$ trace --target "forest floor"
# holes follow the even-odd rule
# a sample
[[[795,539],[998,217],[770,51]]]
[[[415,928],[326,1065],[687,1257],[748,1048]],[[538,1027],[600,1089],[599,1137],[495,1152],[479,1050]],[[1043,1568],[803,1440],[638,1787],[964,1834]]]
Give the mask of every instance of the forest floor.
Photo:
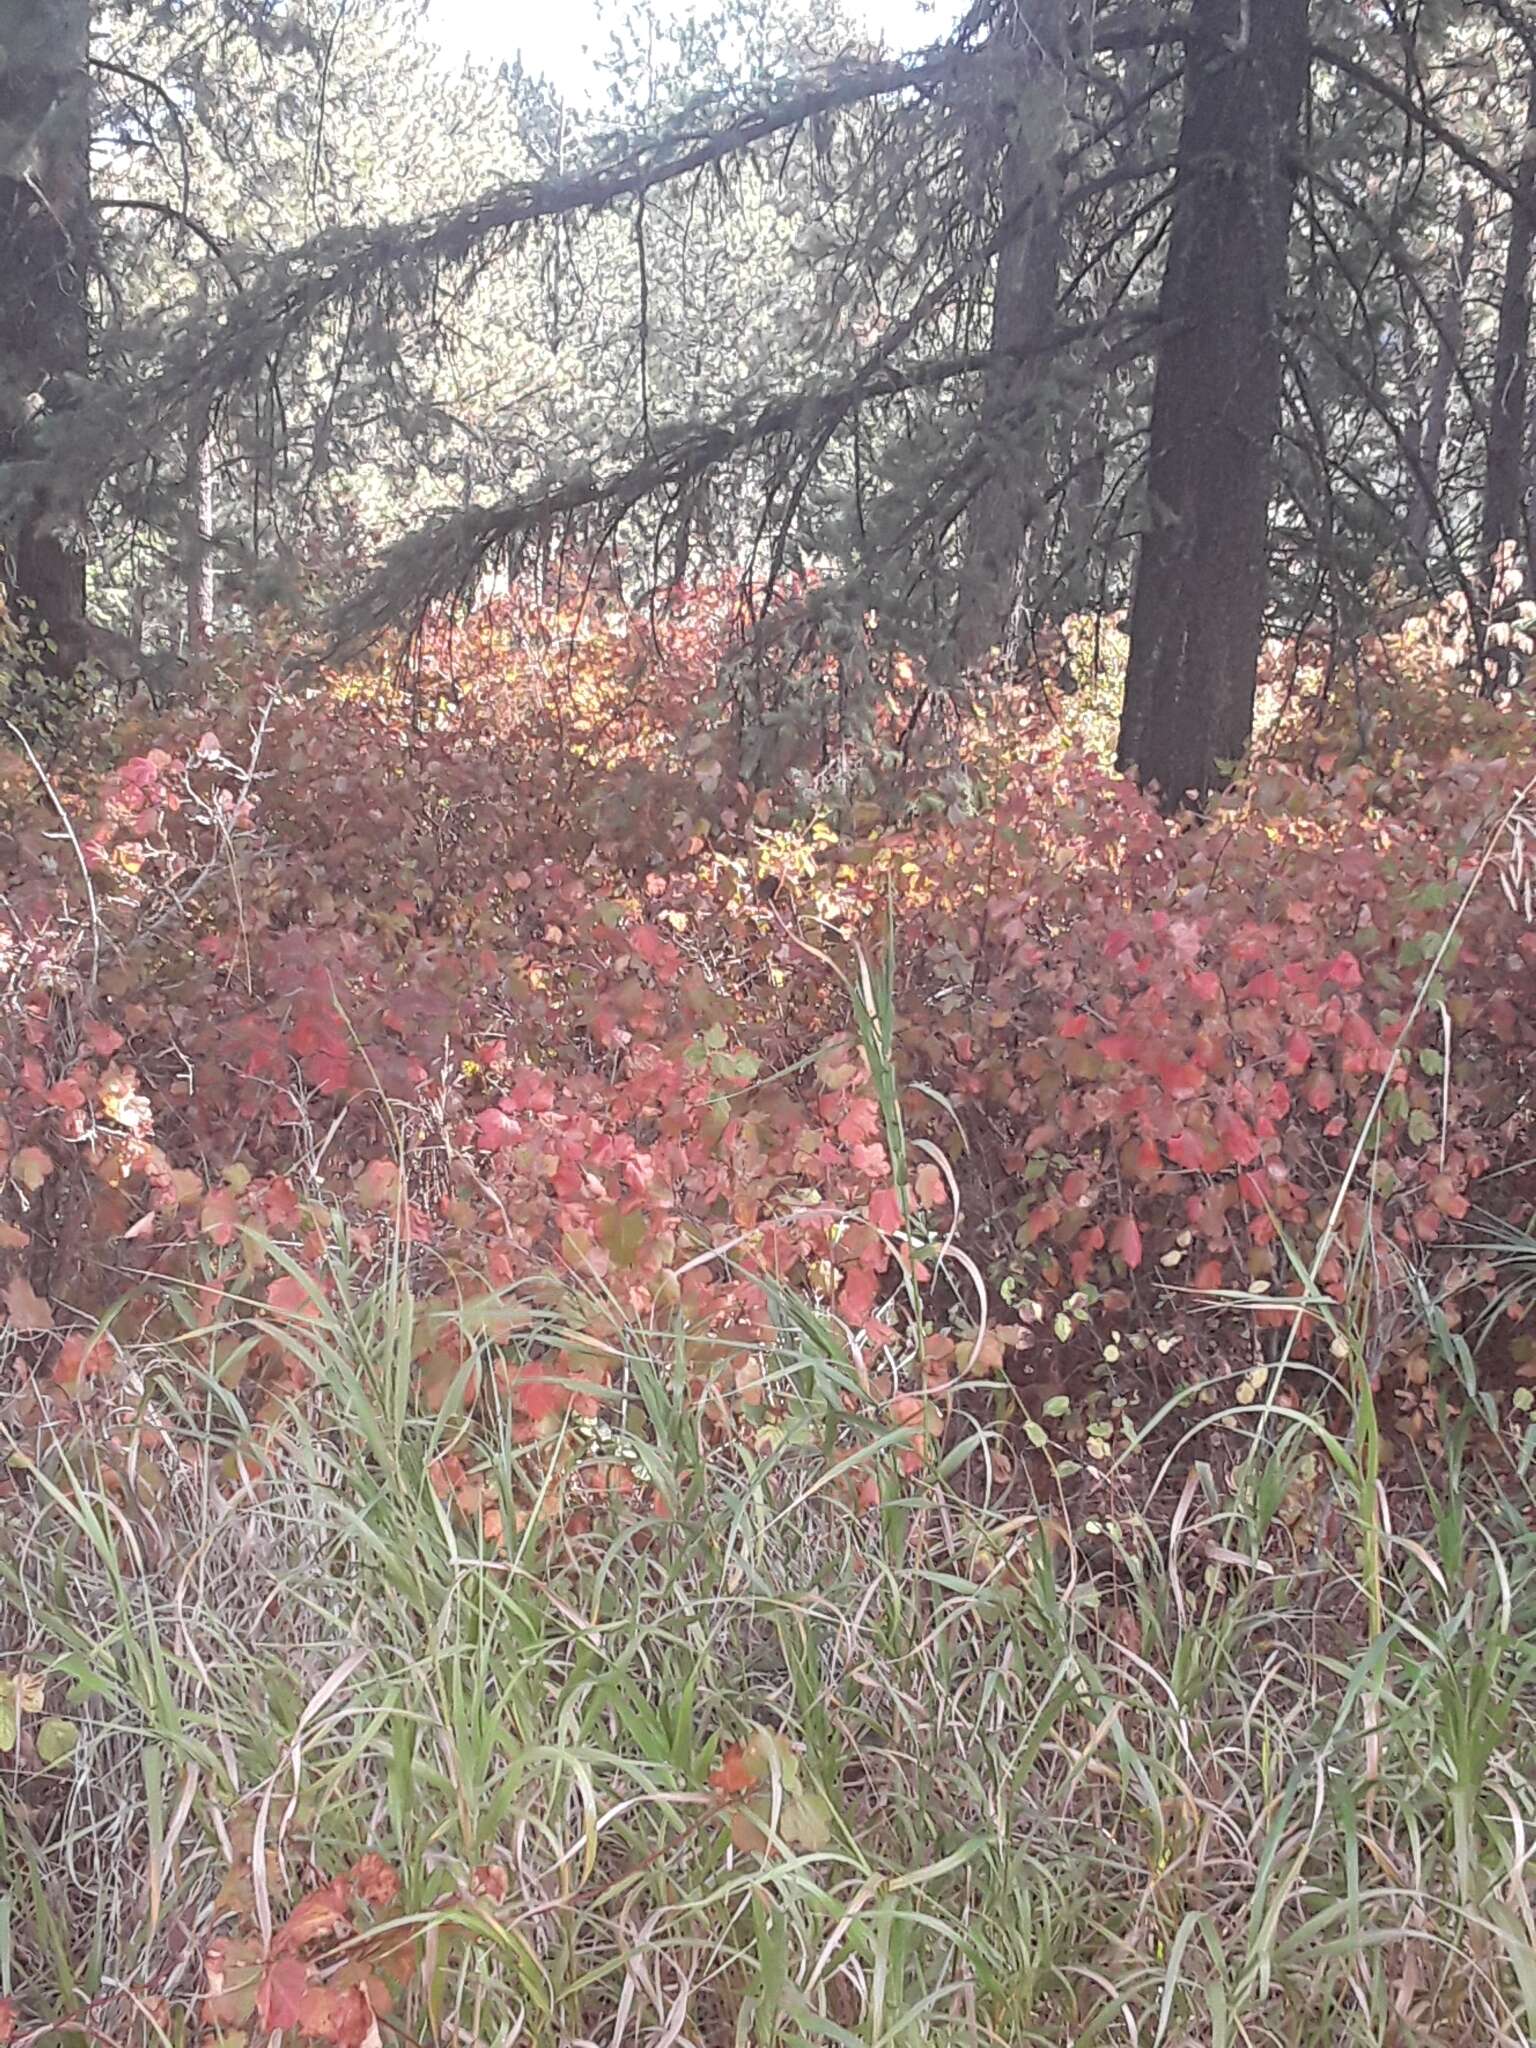
[[[699,739],[718,727],[709,618],[664,662],[622,622],[575,641],[493,621],[477,686],[425,718],[374,678],[337,678],[323,697],[113,724],[86,767],[39,747],[3,764],[8,1016],[0,1585],[0,2042],[130,2048],[270,2038],[405,2044],[1167,2044],[1167,2048],[1510,2048],[1536,2037],[1536,1452],[1529,1339],[1536,990],[1528,714],[1467,700],[1437,633],[1417,626],[1366,650],[1392,691],[1392,728],[1327,704],[1275,739],[1220,817],[1174,829],[1108,772],[1095,699],[974,730],[917,787],[830,794],[820,750],[767,796]]]

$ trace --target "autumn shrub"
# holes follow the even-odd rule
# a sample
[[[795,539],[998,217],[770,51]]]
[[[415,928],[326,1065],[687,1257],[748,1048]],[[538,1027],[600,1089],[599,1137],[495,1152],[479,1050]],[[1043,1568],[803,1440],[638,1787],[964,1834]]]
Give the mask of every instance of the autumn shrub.
[[[1300,1269],[1335,1294],[1364,1248],[1407,1290],[1434,1261],[1454,1313],[1478,1266],[1457,1252],[1473,1207],[1519,1222],[1529,1213],[1536,930],[1502,876],[1519,843],[1532,737],[1527,711],[1468,704],[1429,627],[1406,627],[1371,657],[1400,693],[1364,751],[1281,716],[1249,782],[1205,823],[1169,824],[1115,775],[1064,699],[999,688],[966,727],[949,799],[895,781],[829,813],[744,782],[719,719],[729,611],[702,592],[667,633],[596,603],[559,622],[498,610],[425,673],[348,673],[297,691],[248,675],[238,705],[120,726],[118,766],[69,780],[20,751],[4,758],[5,1198],[0,1223],[8,1338],[32,1403],[107,1393],[119,1368],[90,1320],[115,1300],[119,1338],[156,1334],[166,1277],[294,1316],[338,1205],[366,1245],[404,1228],[421,1276],[449,1302],[537,1277],[685,1332],[703,1385],[761,1335],[773,1285],[791,1285],[834,1311],[892,1399],[946,1399],[963,1372],[1007,1369],[1052,1402],[1090,1376],[1073,1452],[1101,1459],[1147,1390],[1253,1365],[1250,1328],[1218,1313],[1222,1293],[1272,1290],[1271,1343],[1306,1356],[1320,1322],[1294,1309]],[[889,1045],[874,1056],[852,1028],[847,974],[859,953],[890,971]],[[257,1407],[292,1375],[272,1336],[240,1355]],[[519,1392],[529,1429],[549,1427],[563,1398],[535,1375]],[[901,1385],[882,1360],[915,1315],[926,1346]],[[942,1248],[958,1194],[980,1286]],[[464,1360],[423,1336],[423,1386],[449,1384]]]

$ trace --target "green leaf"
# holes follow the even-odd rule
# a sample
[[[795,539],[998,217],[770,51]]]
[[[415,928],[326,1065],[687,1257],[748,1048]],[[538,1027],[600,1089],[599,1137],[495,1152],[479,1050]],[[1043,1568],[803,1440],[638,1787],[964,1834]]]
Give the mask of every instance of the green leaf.
[[[49,1718],[42,1722],[37,1731],[36,1746],[40,1758],[45,1765],[51,1767],[63,1762],[73,1754],[78,1742],[78,1730],[75,1724],[58,1718]]]
[[[803,1853],[815,1853],[827,1848],[832,1835],[830,1814],[825,1801],[816,1792],[806,1792],[785,1801],[780,1816],[779,1834],[788,1848]]]
[[[1416,1145],[1427,1145],[1435,1139],[1438,1129],[1436,1119],[1426,1110],[1421,1108],[1413,1110],[1408,1123],[1408,1135],[1410,1142]]]

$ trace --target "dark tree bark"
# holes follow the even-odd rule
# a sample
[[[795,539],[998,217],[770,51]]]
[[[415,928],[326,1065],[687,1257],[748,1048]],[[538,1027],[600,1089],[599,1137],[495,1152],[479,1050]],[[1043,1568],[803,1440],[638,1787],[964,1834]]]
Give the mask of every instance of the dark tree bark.
[[[1465,337],[1467,290],[1477,246],[1477,214],[1470,194],[1464,194],[1459,205],[1451,275],[1435,315],[1436,347],[1424,411],[1415,443],[1420,473],[1409,510],[1407,541],[1414,559],[1426,559],[1436,521],[1438,487],[1448,421],[1450,396]]]
[[[1148,524],[1138,560],[1119,760],[1172,809],[1189,797],[1202,801],[1249,745],[1266,596],[1270,472],[1281,402],[1281,328],[1287,296],[1287,255],[1298,123],[1309,68],[1308,0],[1194,0],[1188,28],[1185,100],[1162,314],[1167,333],[1155,376],[1148,476]]]
[[[1506,563],[1519,557],[1525,533],[1525,440],[1530,388],[1531,266],[1536,234],[1536,154],[1526,147],[1517,166],[1499,314],[1489,407],[1487,460],[1481,534],[1484,601],[1491,615],[1506,595]],[[1527,134],[1536,128],[1536,51],[1530,53],[1529,103],[1526,122]],[[1498,684],[1507,669],[1507,651],[1492,649],[1489,684]]]
[[[1054,370],[1046,348],[1055,327],[1062,245],[1056,151],[1061,132],[1060,106],[1065,90],[1065,0],[1005,0],[995,33],[1000,48],[982,140],[998,148],[998,204],[1012,231],[997,255],[990,342],[1001,358],[984,382],[980,427],[993,463],[969,511],[963,614],[957,639],[960,667],[971,667],[995,650],[1012,660],[1018,647],[1032,528],[1040,498],[1035,450],[1043,454],[1038,387]]]
[[[85,642],[85,560],[82,539],[84,504],[46,460],[48,418],[71,403],[71,384],[88,370],[87,260],[90,241],[89,110],[86,66],[90,0],[0,0],[0,595],[27,634],[40,636],[40,666],[63,675],[83,657]]]

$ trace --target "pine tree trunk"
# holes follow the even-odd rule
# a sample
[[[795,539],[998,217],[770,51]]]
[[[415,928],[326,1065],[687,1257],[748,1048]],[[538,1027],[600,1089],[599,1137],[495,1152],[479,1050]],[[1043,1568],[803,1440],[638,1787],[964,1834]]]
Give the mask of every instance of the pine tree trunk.
[[[1281,328],[1287,296],[1287,255],[1297,131],[1309,64],[1307,0],[1193,0],[1188,32],[1185,101],[1178,151],[1178,173],[1161,311],[1169,332],[1159,355],[1152,407],[1147,526],[1138,560],[1119,760],[1172,809],[1189,796],[1201,801],[1245,753],[1250,737],[1266,595],[1270,472],[1281,402]]]
[[[1013,660],[1018,646],[1043,439],[1038,402],[1042,381],[1052,371],[1047,349],[1055,324],[1062,246],[1055,152],[1059,138],[1065,52],[1064,0],[1040,0],[1027,10],[1012,5],[996,30],[1000,53],[992,91],[991,127],[999,149],[998,198],[1003,221],[1014,225],[996,260],[990,345],[1002,358],[988,375],[982,399],[980,432],[993,464],[969,511],[963,617],[957,637],[960,667],[971,667],[996,651]]]
[[[48,421],[71,402],[69,382],[88,371],[87,267],[90,232],[87,54],[90,0],[0,0],[0,595],[29,635],[39,635],[40,666],[62,676],[83,657],[85,638],[84,508],[46,455]]]
[[[1459,205],[1452,273],[1435,316],[1436,352],[1417,447],[1419,470],[1409,511],[1407,541],[1414,559],[1427,559],[1436,520],[1439,480],[1448,420],[1450,394],[1465,335],[1467,290],[1476,249],[1477,217],[1470,195],[1464,195]]]
[[[1481,534],[1484,605],[1491,616],[1506,595],[1505,561],[1525,537],[1524,501],[1525,439],[1530,387],[1531,265],[1536,233],[1536,156],[1528,140],[1536,129],[1536,56],[1531,55],[1526,141],[1517,168],[1495,347],[1493,385],[1489,401],[1488,446]],[[1489,682],[1496,684],[1507,670],[1507,652],[1494,649]]]

